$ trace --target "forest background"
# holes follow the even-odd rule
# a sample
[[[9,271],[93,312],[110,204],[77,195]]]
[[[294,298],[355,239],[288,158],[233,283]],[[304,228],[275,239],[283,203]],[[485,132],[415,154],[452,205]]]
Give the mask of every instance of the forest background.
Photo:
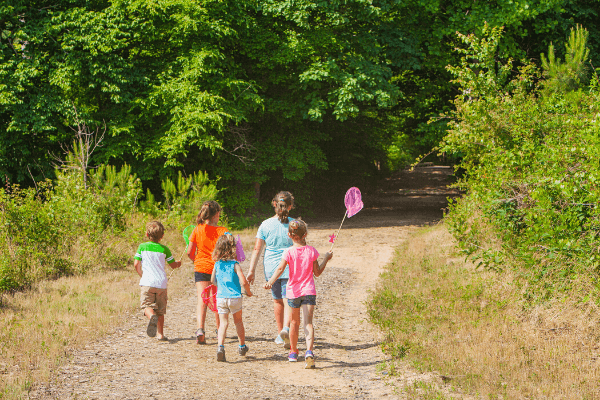
[[[523,310],[556,300],[569,301],[585,320],[596,320],[600,265],[599,156],[600,85],[595,66],[600,66],[599,0],[492,1],[235,1],[4,1],[0,6],[0,173],[5,187],[0,193],[0,299],[44,279],[102,269],[123,269],[149,218],[159,218],[174,232],[191,223],[202,201],[216,198],[226,210],[221,223],[237,229],[251,226],[266,215],[272,195],[283,188],[295,193],[298,216],[321,215],[344,208],[339,200],[349,186],[359,186],[368,196],[379,180],[421,156],[457,165],[458,184],[466,194],[451,205],[445,221],[461,252],[489,272],[509,278],[515,307]],[[402,280],[387,279],[393,287],[382,287],[373,300],[372,320],[389,332],[388,351],[399,359],[417,348],[413,321],[388,322],[399,315],[420,315],[399,293]],[[478,317],[492,303],[501,313],[507,300],[484,302],[478,289],[460,299],[477,302]],[[22,321],[6,320],[0,343],[15,343]],[[433,288],[425,297],[450,292]],[[436,314],[423,307],[422,320]],[[586,335],[596,340],[598,333],[591,328]]]
[[[600,36],[597,24],[599,1],[366,1],[114,1],[10,1],[0,5],[0,172],[6,187],[1,193],[2,227],[0,291],[23,288],[38,279],[82,271],[94,265],[124,265],[130,255],[107,244],[136,241],[141,221],[157,216],[179,228],[190,223],[202,200],[218,198],[226,211],[222,222],[235,229],[250,226],[263,217],[272,195],[282,188],[295,192],[299,216],[336,211],[346,187],[359,185],[367,194],[379,179],[426,153],[457,165],[466,197],[452,205],[447,223],[464,252],[485,267],[499,271],[512,261],[524,266],[526,280],[536,288],[526,292],[533,300],[567,288],[583,269],[597,271],[598,195],[598,75]]]

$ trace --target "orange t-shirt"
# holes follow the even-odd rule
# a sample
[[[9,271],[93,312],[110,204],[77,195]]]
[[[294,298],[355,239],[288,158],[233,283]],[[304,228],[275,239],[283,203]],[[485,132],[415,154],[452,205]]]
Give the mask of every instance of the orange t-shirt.
[[[204,225],[197,225],[189,239],[191,242],[196,244],[196,253],[194,262],[195,272],[211,274],[214,267],[215,262],[212,258],[212,254],[218,237],[229,231],[225,227]]]

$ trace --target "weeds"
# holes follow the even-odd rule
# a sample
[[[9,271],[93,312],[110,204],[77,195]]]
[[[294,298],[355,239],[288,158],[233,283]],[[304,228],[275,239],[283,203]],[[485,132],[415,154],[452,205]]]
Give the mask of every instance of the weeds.
[[[401,247],[383,275],[378,288],[372,295],[369,305],[369,318],[385,333],[382,350],[392,357],[386,368],[392,371],[391,365],[408,363],[420,372],[435,371],[441,375],[442,380],[439,384],[450,388],[454,386],[479,397],[492,399],[523,398],[540,399],[553,398],[570,399],[595,398],[600,387],[597,378],[600,374],[599,353],[597,342],[600,332],[597,322],[600,317],[595,300],[581,301],[583,294],[590,292],[592,284],[581,276],[575,283],[576,291],[549,300],[543,305],[531,306],[523,296],[524,287],[515,286],[511,267],[502,273],[476,268],[457,254],[454,241],[444,225],[423,229],[412,237]],[[420,385],[406,388],[410,398],[444,398],[435,386]]]

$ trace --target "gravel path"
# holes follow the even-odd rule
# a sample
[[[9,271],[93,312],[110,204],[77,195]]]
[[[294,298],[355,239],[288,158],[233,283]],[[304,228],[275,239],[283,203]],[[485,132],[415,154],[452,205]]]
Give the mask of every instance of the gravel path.
[[[407,183],[405,175],[390,181],[388,187],[370,202],[365,198],[366,209],[347,221],[334,248],[334,257],[316,283],[318,294],[315,315],[315,342],[316,370],[306,370],[301,356],[298,363],[287,362],[287,351],[273,342],[276,330],[270,293],[255,283],[253,290],[258,296],[244,299],[244,321],[249,351],[246,357],[238,356],[235,328],[231,319],[226,344],[227,363],[216,363],[216,336],[213,316],[207,318],[207,345],[196,345],[194,336],[196,299],[191,262],[175,273],[189,275],[189,293],[170,302],[165,321],[165,333],[170,340],[163,342],[147,337],[145,332],[147,320],[138,314],[132,315],[127,324],[118,328],[114,333],[75,352],[71,361],[58,370],[52,382],[31,392],[31,399],[199,399],[222,398],[249,399],[274,399],[294,397],[305,399],[362,399],[403,398],[378,367],[386,358],[379,345],[380,337],[376,329],[368,323],[365,304],[369,290],[374,289],[380,272],[391,259],[395,249],[415,227],[432,222],[441,217],[440,209],[448,192],[432,194],[396,191],[395,186]],[[322,255],[329,249],[328,237],[338,228],[340,220],[327,222],[309,223],[308,244],[315,246]],[[407,370],[395,380],[430,379]],[[411,210],[407,205],[415,203],[411,196],[422,196],[424,205],[421,210]],[[305,348],[302,332],[299,347],[302,355]],[[241,267],[247,272],[247,260]],[[444,180],[448,171],[442,171]]]

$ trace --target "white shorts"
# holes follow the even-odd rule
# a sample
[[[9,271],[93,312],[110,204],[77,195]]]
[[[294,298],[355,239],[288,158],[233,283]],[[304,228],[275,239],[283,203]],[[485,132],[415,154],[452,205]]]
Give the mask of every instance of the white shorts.
[[[241,297],[237,298],[217,298],[217,308],[218,314],[226,314],[230,313],[234,314],[242,310],[242,300],[244,300]]]

